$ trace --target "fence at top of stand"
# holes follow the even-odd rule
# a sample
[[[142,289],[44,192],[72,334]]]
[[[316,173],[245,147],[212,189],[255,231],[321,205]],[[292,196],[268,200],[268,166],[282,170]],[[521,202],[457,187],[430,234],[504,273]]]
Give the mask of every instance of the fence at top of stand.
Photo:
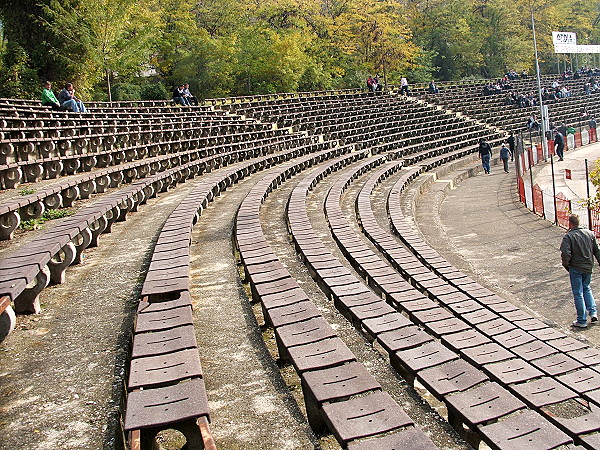
[[[574,160],[576,167],[569,169],[557,169],[551,158],[554,154],[554,139],[548,140],[548,158],[544,161],[544,153],[540,135],[536,136],[541,143],[535,143],[530,134],[528,143],[522,133],[517,139],[517,149],[515,157],[515,168],[517,175],[517,187],[520,200],[528,209],[549,221],[564,228],[568,228],[568,217],[570,213],[579,214],[581,225],[594,231],[597,237],[600,237],[600,207],[588,208],[583,197],[581,201],[574,199],[569,199],[565,193],[560,191],[555,184],[559,176],[561,180],[577,177],[589,183],[589,175],[583,160],[579,162],[580,168]],[[597,141],[597,129],[582,129],[574,134],[568,134],[565,140],[565,152]],[[541,163],[552,165],[552,175],[551,184],[543,188],[537,184],[532,170],[534,166]]]

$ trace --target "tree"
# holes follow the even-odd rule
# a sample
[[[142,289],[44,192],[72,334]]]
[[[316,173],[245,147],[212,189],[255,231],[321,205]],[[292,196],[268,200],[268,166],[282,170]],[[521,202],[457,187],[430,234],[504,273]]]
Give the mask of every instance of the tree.
[[[53,48],[53,54],[56,59],[66,66],[73,79],[78,85],[80,90],[91,90],[95,85],[103,80],[109,82],[113,73],[126,77],[138,72],[146,66],[152,52],[158,23],[158,10],[153,0],[77,0],[66,1],[52,0],[43,10],[48,19],[44,21],[45,25],[65,46]]]

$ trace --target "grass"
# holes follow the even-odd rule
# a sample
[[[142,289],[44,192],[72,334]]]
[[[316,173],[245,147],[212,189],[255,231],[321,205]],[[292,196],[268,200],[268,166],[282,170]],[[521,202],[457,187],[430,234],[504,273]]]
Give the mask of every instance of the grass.
[[[19,190],[19,195],[24,196],[29,195],[35,193],[36,190],[32,188],[23,188]]]
[[[43,213],[42,217],[34,219],[26,220],[22,221],[19,226],[20,229],[29,231],[42,228],[42,225],[46,222],[50,220],[66,217],[74,214],[74,211],[67,209],[49,209]]]

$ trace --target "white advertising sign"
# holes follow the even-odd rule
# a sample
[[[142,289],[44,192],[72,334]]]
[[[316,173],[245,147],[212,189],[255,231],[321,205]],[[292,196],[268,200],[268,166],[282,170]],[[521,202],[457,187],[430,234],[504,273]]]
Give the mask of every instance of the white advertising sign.
[[[575,45],[577,44],[576,39],[576,33],[568,32],[560,32],[552,31],[553,43],[555,45],[562,45],[566,44]]]
[[[553,31],[552,35],[555,53],[578,54],[593,54],[600,53],[600,45],[577,45],[576,33],[566,32],[557,32]]]

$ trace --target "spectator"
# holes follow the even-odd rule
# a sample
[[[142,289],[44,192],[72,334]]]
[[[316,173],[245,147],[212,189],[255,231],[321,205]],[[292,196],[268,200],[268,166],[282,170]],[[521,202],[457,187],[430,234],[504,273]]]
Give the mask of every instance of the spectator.
[[[516,139],[513,132],[511,131],[508,138],[507,139],[507,143],[509,144],[509,148],[511,155],[511,162],[512,160],[513,162],[516,149]]]
[[[587,328],[587,314],[589,313],[592,322],[597,322],[597,309],[590,284],[594,265],[594,258],[600,264],[600,250],[594,232],[579,226],[579,216],[572,214],[568,218],[569,228],[562,240],[560,248],[562,265],[569,272],[570,282],[577,314],[577,318],[572,325],[579,328]]]
[[[54,110],[60,110],[60,104],[58,100],[52,90],[52,86],[50,81],[45,81],[43,89],[41,95],[41,102],[43,106],[50,106]]]
[[[555,152],[559,158],[558,161],[563,161],[563,155],[565,140],[564,136],[557,130],[554,130],[554,144]]]
[[[565,124],[561,122],[558,128],[558,132],[562,134],[563,137],[567,135],[567,128]]]
[[[431,80],[430,84],[429,82],[428,92],[432,94],[436,94],[440,92],[439,91],[436,85],[434,80]]]
[[[380,82],[379,75],[376,75],[373,79],[373,87],[374,92],[382,91],[383,87],[381,83]]]
[[[198,102],[196,97],[192,95],[189,89],[189,85],[187,82],[185,85],[184,83],[183,97],[187,99],[190,106],[193,105],[198,105]]]
[[[173,94],[173,101],[177,104],[179,104],[183,106],[190,106],[189,100],[185,97],[184,96],[184,85],[182,84],[180,85],[174,89]]]
[[[487,139],[481,137],[479,147],[479,154],[481,158],[484,171],[487,174],[491,174],[490,163],[492,151],[490,144],[485,140]]]
[[[402,77],[401,80],[401,89],[400,91],[402,95],[408,95],[409,91],[409,85],[407,80],[406,77]]]
[[[597,123],[594,116],[592,115],[591,115],[589,120],[588,121],[588,127],[595,130],[597,127]]]
[[[369,76],[366,81],[367,90],[370,91],[372,91],[373,78],[370,76]]]
[[[536,114],[531,114],[531,115],[528,120],[526,126],[527,124],[527,129],[531,131],[540,129],[539,128],[539,124],[535,115]]]
[[[61,106],[61,110],[71,110],[74,112],[78,112],[85,113],[86,109],[82,101],[75,96],[73,84],[71,83],[67,83],[62,91],[58,95],[58,100]]]
[[[509,174],[509,166],[508,164],[509,158],[512,158],[512,154],[509,148],[507,143],[503,143],[501,148],[500,151],[500,159],[502,160],[503,164],[504,171]]]

